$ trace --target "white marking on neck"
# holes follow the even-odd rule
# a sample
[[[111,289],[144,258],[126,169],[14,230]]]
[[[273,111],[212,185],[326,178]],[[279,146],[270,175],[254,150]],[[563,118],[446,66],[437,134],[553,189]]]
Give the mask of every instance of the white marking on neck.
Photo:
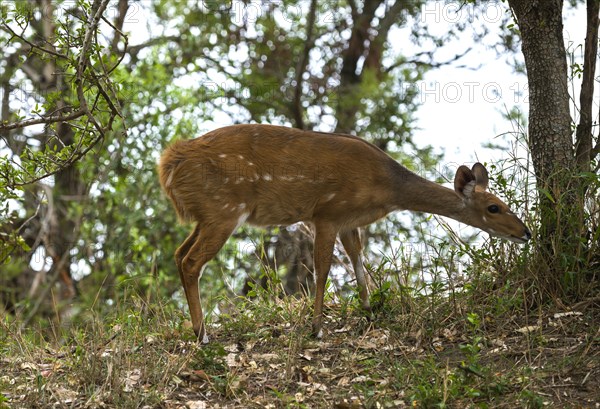
[[[173,179],[173,175],[174,173],[172,170],[169,174],[169,175],[166,182],[166,187],[169,187],[171,184]]]
[[[245,223],[245,222],[248,218],[250,214],[249,212],[244,212],[239,216],[236,227],[235,227],[234,231],[238,229],[241,225]],[[245,206],[245,204],[242,204],[237,207]]]

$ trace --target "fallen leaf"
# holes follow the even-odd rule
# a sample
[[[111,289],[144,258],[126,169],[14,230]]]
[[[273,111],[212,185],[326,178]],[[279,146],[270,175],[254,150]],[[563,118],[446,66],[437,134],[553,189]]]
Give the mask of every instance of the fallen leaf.
[[[299,392],[298,392],[294,395],[296,402],[301,403],[305,400],[305,398],[303,394]]]
[[[360,341],[358,347],[364,349],[371,350],[378,349],[378,345],[374,342],[370,340],[366,340],[366,339],[361,342]]]
[[[536,331],[540,329],[540,326],[534,325],[532,326],[526,326],[518,329],[515,331],[524,334],[530,333]]]
[[[75,391],[67,389],[61,386],[58,387],[58,388],[53,391],[53,394],[58,397],[59,400],[64,404],[69,404],[74,402],[78,395],[79,394]]]
[[[299,357],[306,360],[307,361],[312,361],[312,358],[310,354],[306,353],[304,354],[299,354]]]
[[[566,311],[568,312],[560,313],[555,313],[552,317],[556,319],[570,316],[582,316],[583,314],[582,312],[574,311]]]
[[[141,370],[139,369],[135,369],[132,371],[127,371],[126,374],[125,384],[123,388],[123,392],[129,393],[133,391],[135,386],[138,384],[141,377]]]
[[[351,380],[352,383],[356,383],[363,382],[367,381],[368,379],[367,377],[363,375],[359,375]]]
[[[26,370],[26,369],[33,370],[37,371],[37,367],[34,363],[26,362],[25,362],[20,365],[20,367],[21,369]]]
[[[233,367],[238,367],[239,365],[239,363],[237,361],[238,354],[230,353],[225,357],[225,360],[227,364],[230,368]]]
[[[340,378],[340,379],[337,384],[339,386],[347,386],[350,382],[349,377],[343,376],[345,377]]]
[[[253,349],[257,342],[256,340],[255,340],[247,342],[244,346],[244,351],[251,351]]]
[[[207,375],[205,371],[201,370],[195,370],[191,372],[194,375],[199,379],[205,381],[210,381],[210,377]]]
[[[270,360],[274,360],[278,358],[279,357],[277,354],[271,353],[266,353],[262,354],[252,354],[252,358],[259,360],[265,360],[269,361]]]
[[[490,345],[498,347],[506,347],[506,345],[504,341],[500,339],[490,339],[489,341]]]
[[[224,347],[225,351],[232,353],[239,352],[238,344],[237,344],[233,343],[235,344],[230,344]]]
[[[320,374],[329,374],[331,373],[331,369],[326,367],[322,367],[324,368],[319,368],[318,371]]]
[[[453,341],[455,338],[456,334],[456,330],[454,329],[452,329],[444,328],[441,335],[445,338],[451,341]]]
[[[185,404],[188,409],[207,409],[208,406],[207,405],[205,401],[201,401],[197,400],[195,401],[187,401]]]

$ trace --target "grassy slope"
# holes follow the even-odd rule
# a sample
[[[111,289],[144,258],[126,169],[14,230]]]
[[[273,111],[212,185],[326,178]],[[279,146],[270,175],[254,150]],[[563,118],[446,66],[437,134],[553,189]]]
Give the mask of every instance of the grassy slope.
[[[160,305],[148,305],[136,298],[113,316],[101,319],[92,317],[85,323],[60,332],[61,343],[48,343],[35,329],[19,330],[17,324],[6,319],[0,325],[0,408],[72,408],[265,408],[304,407],[309,408],[462,407],[597,407],[600,403],[600,339],[597,302],[580,305],[579,312],[555,317],[556,311],[527,311],[523,308],[503,306],[506,300],[490,297],[473,308],[473,299],[466,295],[442,298],[410,296],[389,291],[376,294],[377,309],[373,323],[363,318],[353,299],[328,304],[325,337],[320,342],[309,336],[311,300],[291,298],[280,299],[262,291],[253,301],[242,300],[209,329],[212,343],[202,346],[194,342],[183,316]]]

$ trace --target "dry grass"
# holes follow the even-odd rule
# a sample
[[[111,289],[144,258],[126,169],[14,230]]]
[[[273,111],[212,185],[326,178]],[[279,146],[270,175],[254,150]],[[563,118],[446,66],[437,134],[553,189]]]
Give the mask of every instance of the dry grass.
[[[21,330],[6,317],[0,325],[0,408],[294,408],[499,407],[555,407],[592,408],[600,406],[600,338],[597,300],[583,305],[581,311],[526,311],[522,308],[497,308],[507,300],[491,298],[473,308],[474,295],[461,294],[429,302],[425,297],[390,291],[380,299],[374,322],[366,321],[351,297],[326,309],[326,336],[320,341],[309,337],[311,301],[304,298],[279,299],[261,291],[253,301],[243,300],[209,327],[211,344],[200,345],[194,341],[182,315],[163,306],[150,306],[137,299],[112,317],[90,318],[88,322],[62,331],[55,342],[48,341],[52,336],[33,329]]]

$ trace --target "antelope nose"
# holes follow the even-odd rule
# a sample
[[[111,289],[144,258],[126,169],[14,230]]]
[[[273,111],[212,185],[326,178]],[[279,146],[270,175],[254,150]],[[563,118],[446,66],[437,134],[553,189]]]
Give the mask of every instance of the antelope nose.
[[[524,237],[523,237],[526,241],[530,240],[532,236],[531,231],[527,228],[525,228],[524,235]]]

